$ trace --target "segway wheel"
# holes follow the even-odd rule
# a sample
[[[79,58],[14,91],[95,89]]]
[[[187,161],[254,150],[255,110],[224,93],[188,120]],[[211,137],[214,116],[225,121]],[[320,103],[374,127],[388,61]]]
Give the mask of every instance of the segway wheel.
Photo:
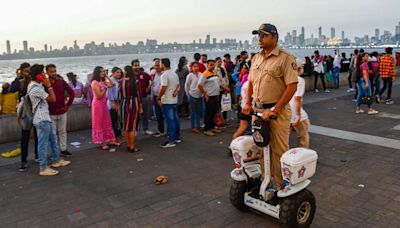
[[[310,226],[314,217],[316,209],[315,198],[311,191],[305,189],[295,194],[282,199],[280,214],[280,220],[283,227],[290,227],[305,228]]]
[[[246,211],[250,208],[244,203],[244,196],[246,192],[247,188],[247,184],[246,181],[233,181],[231,185],[230,192],[230,200],[233,206],[235,206],[238,210],[242,211]]]

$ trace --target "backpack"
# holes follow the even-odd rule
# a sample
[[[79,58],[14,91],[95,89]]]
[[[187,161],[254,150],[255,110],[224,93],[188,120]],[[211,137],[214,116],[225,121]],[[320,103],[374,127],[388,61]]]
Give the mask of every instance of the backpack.
[[[33,125],[33,120],[34,114],[39,106],[40,102],[35,107],[34,111],[32,111],[32,104],[29,95],[30,89],[22,99],[18,106],[17,112],[17,116],[18,124],[20,125],[21,129],[26,131],[31,129]],[[32,86],[31,90],[35,87],[37,86]]]

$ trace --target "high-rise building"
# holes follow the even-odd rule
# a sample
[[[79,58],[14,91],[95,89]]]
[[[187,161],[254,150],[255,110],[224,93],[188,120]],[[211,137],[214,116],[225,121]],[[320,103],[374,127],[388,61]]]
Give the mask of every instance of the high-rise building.
[[[395,28],[395,39],[396,43],[398,41],[400,41],[400,21],[397,26]]]
[[[345,32],[343,30],[341,33],[341,38],[343,42],[345,39]]]
[[[206,35],[205,44],[208,45],[212,42],[211,41],[210,35]]]
[[[46,44],[44,44],[44,50],[47,54],[48,50],[48,45]]]
[[[321,41],[322,37],[322,29],[321,25],[318,29],[318,37]]]
[[[24,52],[28,52],[28,41],[24,40],[23,43],[23,48]]]
[[[294,30],[292,32],[292,44],[294,45],[298,45],[297,39],[298,37],[297,36],[297,32],[298,31]]]
[[[213,45],[216,45],[217,43],[217,38],[213,38]]]
[[[377,27],[375,30],[375,40],[378,41],[379,41],[380,37],[380,31]]]
[[[77,40],[74,40],[74,42],[73,49],[77,51],[78,50],[80,49],[77,43]]]
[[[300,46],[303,46],[301,47],[305,46],[305,29],[303,25],[301,29],[301,34],[299,35],[299,39],[298,41]]]
[[[330,36],[331,39],[335,38],[335,34],[336,36],[335,32],[335,28],[333,26],[331,29],[331,38]]]
[[[9,39],[8,41],[7,39],[6,44],[7,54],[10,55],[11,53],[11,47]]]

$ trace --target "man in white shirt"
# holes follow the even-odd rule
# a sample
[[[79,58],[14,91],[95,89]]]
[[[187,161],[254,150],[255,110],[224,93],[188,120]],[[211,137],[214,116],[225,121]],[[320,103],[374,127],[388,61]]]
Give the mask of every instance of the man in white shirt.
[[[33,81],[28,86],[27,93],[31,102],[33,115],[33,124],[37,130],[38,138],[38,150],[40,171],[38,175],[45,176],[53,176],[58,174],[58,171],[51,168],[57,168],[69,165],[71,161],[60,159],[60,152],[58,148],[57,137],[52,125],[49,109],[48,102],[54,103],[56,101],[56,97],[50,82],[45,76],[43,72],[44,66],[35,64],[31,67],[30,72]],[[50,168],[47,161],[48,160],[47,153],[49,145],[50,146],[52,163]],[[44,87],[46,87],[48,92],[45,91]]]
[[[214,119],[215,116],[218,111],[220,105],[219,100],[220,89],[219,78],[214,72],[215,64],[215,60],[208,60],[207,64],[207,69],[200,78],[198,84],[198,88],[204,96],[206,109],[205,111],[204,120],[205,127],[204,128],[204,134],[208,136],[215,136],[216,133],[221,133],[221,131],[215,128],[215,124]]]
[[[333,76],[334,84],[335,88],[339,88],[339,80],[341,65],[341,56],[339,54],[339,49],[335,50],[335,55],[333,63]]]
[[[330,92],[326,87],[324,77],[324,69],[323,64],[325,60],[322,56],[321,57],[318,50],[317,50],[314,52],[315,56],[313,60],[314,70],[314,72],[313,73],[315,78],[314,81],[314,88],[315,92],[319,92],[318,88],[317,87],[318,77],[320,77],[324,91],[326,92]]]
[[[164,148],[175,147],[177,143],[181,143],[180,130],[180,121],[178,115],[178,105],[177,107],[178,99],[177,95],[180,89],[180,85],[178,76],[175,72],[171,70],[170,65],[170,60],[167,58],[163,58],[161,61],[161,67],[164,72],[161,77],[161,88],[159,94],[157,98],[157,103],[162,107],[162,111],[166,120],[167,124],[168,141],[162,144],[161,147]]]
[[[303,66],[301,62],[297,59],[298,73],[298,81],[296,93],[293,96],[289,103],[292,112],[291,121],[291,125],[292,129],[296,132],[297,136],[297,147],[309,148],[309,131],[308,131],[310,124],[309,120],[308,115],[302,107],[302,99],[305,92],[305,80],[299,76],[303,74]]]
[[[161,87],[161,75],[162,77],[161,61],[160,59],[156,59],[154,63],[154,67],[152,70],[152,82],[153,80],[152,87],[152,92],[154,109],[157,120],[158,126],[158,131],[152,135],[155,137],[159,137],[165,135],[164,123],[164,119],[163,114],[161,107],[157,104],[157,98],[159,94]]]

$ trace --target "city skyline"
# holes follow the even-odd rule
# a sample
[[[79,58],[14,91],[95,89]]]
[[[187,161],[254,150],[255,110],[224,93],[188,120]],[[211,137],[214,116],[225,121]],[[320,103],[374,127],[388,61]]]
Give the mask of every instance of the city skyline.
[[[335,27],[326,28],[318,27],[318,33],[315,37],[313,32],[306,34],[306,28],[302,25],[299,33],[297,33],[297,29],[295,29],[285,35],[281,34],[280,39],[283,45],[288,47],[293,46],[303,47],[308,46],[319,46],[325,42],[325,44],[332,46],[344,44],[345,46],[354,45],[383,44],[392,44],[400,41],[400,21],[396,25],[394,34],[386,30],[383,31],[379,28],[375,28],[372,34],[366,34],[360,37],[356,37],[353,41],[345,36],[345,31],[340,31],[340,38]],[[115,42],[108,42],[110,43],[92,41],[84,45],[91,43],[99,43],[109,47],[125,45],[125,44],[138,45],[138,46],[145,45],[162,46],[170,43],[175,44],[197,44],[214,45],[213,48],[220,47],[216,45],[229,44],[234,44],[229,46],[225,45],[223,47],[234,48],[250,47],[255,48],[257,45],[257,41],[255,37],[245,40],[241,40],[234,38],[224,38],[220,39],[207,34],[204,39],[200,38],[193,39],[192,42],[185,43],[171,42],[161,42],[159,43],[157,39],[148,39],[134,43],[127,41],[119,44]],[[26,54],[41,51],[46,53],[55,50],[80,50],[77,39],[73,41],[73,46],[68,46],[72,44],[65,44],[60,48],[53,48],[52,44],[45,43],[42,47],[37,49],[33,47],[29,46],[29,41],[27,40],[22,41],[22,49],[13,48],[10,40],[6,40],[6,51],[1,54],[6,55],[15,54],[23,52]],[[338,39],[343,43],[337,44]],[[325,30],[330,34],[324,33]],[[208,48],[208,46],[204,46],[203,47]]]
[[[363,36],[365,32],[370,33],[373,28],[380,28],[394,33],[393,21],[398,21],[396,9],[400,8],[400,2],[393,0],[387,0],[384,4],[370,0],[365,0],[362,5],[357,2],[338,0],[333,4],[323,1],[311,0],[301,4],[294,0],[282,1],[272,0],[267,2],[260,0],[250,0],[244,4],[234,4],[227,0],[218,1],[204,0],[199,5],[196,1],[188,0],[183,3],[177,0],[171,0],[167,2],[156,0],[151,2],[119,0],[111,2],[103,0],[93,1],[57,1],[56,5],[50,0],[39,0],[34,2],[25,0],[13,0],[4,4],[7,9],[4,13],[0,14],[0,20],[8,22],[0,25],[0,37],[4,40],[10,40],[12,49],[21,49],[22,41],[28,39],[31,47],[42,48],[45,43],[50,44],[56,49],[75,40],[85,43],[93,41],[106,43],[113,42],[122,43],[128,41],[133,43],[148,38],[168,42],[190,43],[194,37],[202,37],[206,34],[211,34],[218,39],[225,37],[234,37],[241,40],[251,40],[250,32],[264,22],[276,24],[281,35],[290,32],[300,24],[308,28],[306,32],[313,31],[315,36],[318,27],[329,28],[335,23],[337,35],[341,30],[348,31],[347,37]],[[0,53],[7,52],[5,42],[0,42]],[[324,32],[329,35],[329,31]],[[369,15],[378,15],[373,17]]]

